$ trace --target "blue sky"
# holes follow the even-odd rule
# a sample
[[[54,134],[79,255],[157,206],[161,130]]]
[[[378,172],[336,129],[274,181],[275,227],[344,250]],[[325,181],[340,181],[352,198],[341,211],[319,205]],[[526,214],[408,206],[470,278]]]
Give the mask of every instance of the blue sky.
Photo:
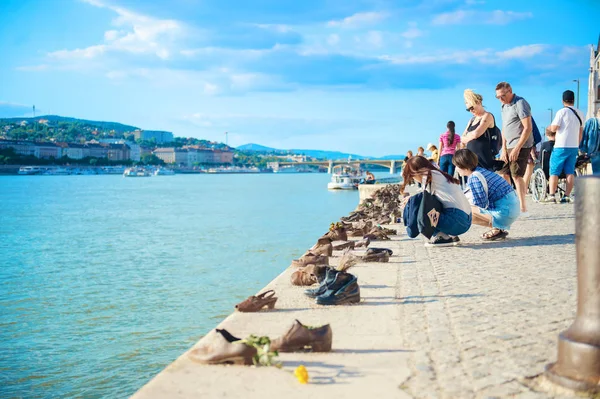
[[[489,0],[314,0],[294,1],[272,0],[0,0],[0,117],[30,115],[32,103],[42,113],[121,122],[149,129],[173,131],[175,135],[224,141],[224,131],[229,131],[229,144],[236,146],[251,142],[274,147],[337,150],[375,156],[400,153],[437,140],[448,120],[454,120],[461,132],[468,120],[461,93],[468,87],[484,95],[484,105],[499,118],[499,103],[493,96],[497,81],[510,81],[516,93],[528,99],[540,127],[550,119],[548,108],[559,109],[562,90],[577,88],[572,79],[581,79],[581,108],[586,111],[590,45],[598,43],[600,4],[597,0],[567,2],[552,0],[505,1]]]

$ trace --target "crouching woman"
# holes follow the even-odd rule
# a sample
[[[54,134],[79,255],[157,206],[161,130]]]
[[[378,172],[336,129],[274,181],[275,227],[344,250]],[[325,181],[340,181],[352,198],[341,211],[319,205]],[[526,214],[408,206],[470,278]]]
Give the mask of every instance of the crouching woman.
[[[434,246],[454,245],[460,241],[458,236],[468,231],[472,220],[471,207],[460,186],[459,181],[448,174],[439,170],[428,160],[420,155],[407,160],[402,172],[403,184],[401,188],[402,192],[413,180],[424,185],[424,189],[436,197],[441,203],[443,207],[431,238],[428,244]],[[408,197],[403,203],[408,203]]]
[[[520,204],[514,189],[500,175],[478,166],[478,158],[475,153],[467,149],[457,150],[452,161],[461,176],[468,177],[466,191],[467,196],[472,205],[473,223],[479,225],[492,228],[481,236],[485,240],[494,240],[506,238],[511,225],[520,216]]]

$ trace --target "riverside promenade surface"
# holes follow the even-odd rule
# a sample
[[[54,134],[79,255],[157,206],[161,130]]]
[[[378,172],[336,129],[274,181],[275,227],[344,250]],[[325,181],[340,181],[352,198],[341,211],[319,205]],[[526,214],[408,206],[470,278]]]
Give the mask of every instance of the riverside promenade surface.
[[[475,226],[463,236],[461,246],[448,248],[430,248],[423,245],[422,239],[408,239],[400,225],[389,226],[403,232],[389,241],[372,242],[370,247],[387,247],[395,251],[389,263],[360,263],[349,270],[358,276],[362,298],[360,305],[323,307],[303,295],[304,288],[291,286],[289,278],[293,270],[288,268],[264,289],[275,289],[279,297],[276,310],[257,313],[233,313],[218,326],[241,338],[251,334],[269,336],[273,339],[285,333],[295,318],[312,326],[330,323],[333,330],[333,348],[331,353],[284,353],[279,356],[283,369],[236,366],[207,366],[194,363],[184,354],[135,394],[133,399],[184,398],[323,398],[327,397],[372,398],[557,398],[577,397],[574,393],[551,384],[541,376],[547,363],[556,360],[558,333],[570,325],[575,316],[576,300],[575,222],[573,205],[542,205],[530,203],[531,218],[516,221],[507,241],[483,243],[479,237],[485,229]],[[301,385],[293,376],[293,370],[302,363],[310,375],[309,385]]]

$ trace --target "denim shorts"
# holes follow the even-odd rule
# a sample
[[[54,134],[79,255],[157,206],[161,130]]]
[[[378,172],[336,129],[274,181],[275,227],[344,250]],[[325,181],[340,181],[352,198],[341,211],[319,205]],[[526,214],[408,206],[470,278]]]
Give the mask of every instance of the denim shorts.
[[[578,153],[578,148],[557,148],[555,147],[552,152],[550,159],[550,176],[560,176],[563,172],[567,175],[575,175],[575,167],[577,159]]]
[[[444,208],[439,218],[438,224],[433,232],[436,234],[440,231],[451,236],[457,236],[466,233],[470,228],[472,220],[472,214],[468,214],[457,208]]]
[[[480,213],[492,216],[492,227],[504,230],[509,230],[512,224],[520,215],[520,203],[516,193],[513,191],[501,198],[494,203],[494,209],[487,209],[479,208]]]

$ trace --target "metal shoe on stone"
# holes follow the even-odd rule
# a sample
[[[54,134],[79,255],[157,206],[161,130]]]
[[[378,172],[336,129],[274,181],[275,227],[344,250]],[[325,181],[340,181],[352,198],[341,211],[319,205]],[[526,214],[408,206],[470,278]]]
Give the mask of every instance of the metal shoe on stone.
[[[390,258],[389,252],[383,251],[384,252],[379,252],[367,253],[366,255],[362,256],[361,260],[364,262],[378,262],[385,263],[389,262],[389,258]]]
[[[282,336],[272,341],[271,345],[271,349],[281,352],[291,352],[307,350],[314,352],[330,352],[332,344],[332,331],[329,324],[317,327],[311,327],[304,325],[296,319],[290,329]]]
[[[353,249],[355,248],[355,242],[353,241],[347,241],[339,244],[333,245],[333,250],[343,250],[348,248]]]
[[[389,256],[392,256],[393,255],[393,251],[391,249],[387,248],[382,248],[370,247],[372,248],[368,248],[366,252],[366,255],[375,254],[385,252],[387,252]]]
[[[291,267],[304,267],[309,264],[322,265],[329,265],[329,260],[328,256],[314,254],[310,253],[304,255],[298,259],[292,260]]]
[[[315,284],[319,282],[319,276],[323,276],[321,280],[325,277],[325,270],[326,266],[319,266],[312,264],[310,264],[305,267],[298,270],[292,273],[291,277],[291,281],[292,285],[301,286],[309,286]]]
[[[273,309],[278,298],[274,296],[276,295],[274,290],[269,290],[256,296],[251,296],[242,302],[236,305],[235,309],[241,312],[256,312],[260,310],[267,305],[268,309]]]
[[[305,290],[304,292],[308,297],[315,298],[320,295],[324,294],[327,290],[328,285],[331,285],[334,281],[336,276],[339,272],[331,267],[326,269],[325,277],[320,283],[319,288],[309,289]]]
[[[247,345],[241,342],[241,339],[235,337],[227,331],[223,329],[216,329],[212,340],[206,344],[189,352],[189,357],[194,361],[205,364],[228,364],[253,365],[253,357],[257,354],[257,350],[252,346]]]
[[[370,243],[370,239],[366,238],[355,242],[354,248],[367,247],[368,247]]]
[[[323,294],[316,297],[316,303],[322,305],[340,305],[356,303],[360,302],[360,289],[356,277],[348,273],[341,272],[336,275],[333,283],[327,287],[327,291]]]
[[[325,244],[317,245],[310,249],[305,255],[309,253],[311,253],[315,255],[320,255],[331,256],[333,253],[333,247],[331,243],[327,243],[329,244]]]

